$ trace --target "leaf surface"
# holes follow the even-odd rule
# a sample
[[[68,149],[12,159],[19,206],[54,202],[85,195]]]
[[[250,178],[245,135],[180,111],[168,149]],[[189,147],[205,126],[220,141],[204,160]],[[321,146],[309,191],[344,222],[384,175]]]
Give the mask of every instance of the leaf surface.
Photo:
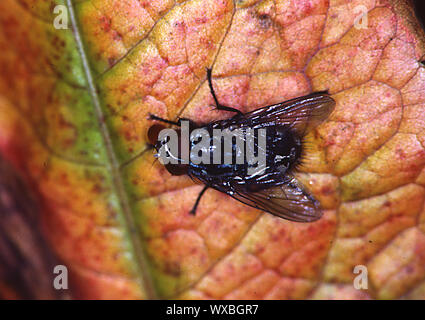
[[[158,1],[114,0],[69,1],[1,0],[0,6],[0,151],[25,175],[43,206],[43,226],[52,246],[71,272],[74,295],[81,298],[259,298],[263,299],[340,298],[425,298],[425,149],[425,69],[422,63],[425,51],[424,35],[408,2],[392,0],[314,0],[292,1],[218,0]],[[186,177],[171,177],[145,148],[149,112],[168,119],[180,117],[206,121],[228,117],[228,113],[215,111],[206,80],[205,67],[212,67],[215,88],[221,103],[246,111],[320,90],[329,90],[338,105],[330,118],[309,136],[309,150],[299,177],[324,206],[324,216],[318,222],[302,224],[286,221],[250,208],[217,191],[207,191],[195,217],[188,214],[201,188]],[[58,4],[67,5],[70,29],[55,29],[53,9]],[[369,277],[368,290],[356,290],[353,285],[356,265],[366,265]],[[356,28],[362,8],[367,10],[367,28]]]

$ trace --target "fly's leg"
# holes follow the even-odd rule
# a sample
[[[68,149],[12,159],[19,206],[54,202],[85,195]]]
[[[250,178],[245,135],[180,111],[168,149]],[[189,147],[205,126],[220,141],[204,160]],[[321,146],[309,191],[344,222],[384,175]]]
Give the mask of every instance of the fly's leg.
[[[189,119],[185,118],[179,118],[179,120],[177,121],[173,121],[161,118],[155,115],[151,114],[150,113],[149,118],[150,120],[154,120],[169,124],[181,127],[181,121],[188,121],[190,126],[192,127],[196,127],[197,126],[195,122]]]
[[[197,199],[193,207],[189,213],[193,215],[197,214],[196,213],[197,208],[200,201],[202,197],[205,192],[205,191],[210,187],[206,185],[198,195]]]
[[[154,120],[169,124],[177,126],[181,126],[180,121],[178,122],[173,121],[165,119],[162,118],[152,114],[149,114],[149,118],[150,120]]]
[[[207,69],[207,77],[210,90],[211,93],[214,99],[216,106],[217,109],[220,110],[238,113],[240,115],[244,114],[240,111],[240,110],[222,105],[219,103],[214,90],[212,83],[212,69],[208,68]]]
[[[180,124],[181,127],[181,121],[188,121],[189,123],[190,128],[197,128],[198,126],[193,120],[186,118],[179,118],[179,120],[178,120]]]

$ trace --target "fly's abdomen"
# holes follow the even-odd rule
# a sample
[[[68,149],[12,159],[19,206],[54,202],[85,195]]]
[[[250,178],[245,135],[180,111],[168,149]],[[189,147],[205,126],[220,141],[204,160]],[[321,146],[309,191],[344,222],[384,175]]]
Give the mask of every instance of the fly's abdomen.
[[[268,140],[269,155],[268,159],[269,159],[268,165],[278,168],[280,172],[284,173],[289,171],[293,169],[298,163],[300,159],[302,152],[302,141],[300,137],[294,132],[290,128],[283,126],[279,126],[270,129],[270,134],[273,138]]]

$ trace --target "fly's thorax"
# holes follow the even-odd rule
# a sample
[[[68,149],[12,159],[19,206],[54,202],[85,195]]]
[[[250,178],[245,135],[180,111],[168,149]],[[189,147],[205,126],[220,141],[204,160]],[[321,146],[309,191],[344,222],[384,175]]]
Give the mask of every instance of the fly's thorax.
[[[239,174],[263,174],[266,167],[267,145],[266,129],[262,128],[257,130],[246,126],[242,126],[231,128],[219,128],[212,126],[197,129],[191,132],[190,158],[191,164],[200,165],[213,165],[217,166],[217,172],[222,170],[227,173],[230,169]]]

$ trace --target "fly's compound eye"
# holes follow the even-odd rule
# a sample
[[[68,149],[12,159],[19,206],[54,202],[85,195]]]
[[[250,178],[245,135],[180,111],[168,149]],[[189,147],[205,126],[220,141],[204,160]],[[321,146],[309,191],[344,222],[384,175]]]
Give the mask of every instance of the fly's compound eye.
[[[157,124],[153,124],[149,129],[147,134],[150,144],[155,145],[156,145],[158,138],[159,134],[165,127],[161,125]]]

